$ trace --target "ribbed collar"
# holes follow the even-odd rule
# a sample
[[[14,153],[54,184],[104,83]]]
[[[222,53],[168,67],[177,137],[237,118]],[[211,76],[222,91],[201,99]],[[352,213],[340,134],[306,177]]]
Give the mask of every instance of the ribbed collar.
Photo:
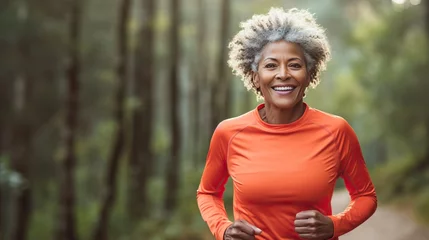
[[[260,103],[253,111],[253,115],[259,125],[261,125],[264,129],[278,132],[278,131],[282,132],[291,130],[296,128],[304,124],[307,120],[310,108],[305,102],[304,104],[305,108],[302,116],[293,122],[285,124],[271,124],[264,121],[262,119],[259,114],[259,110],[265,107],[265,103]]]

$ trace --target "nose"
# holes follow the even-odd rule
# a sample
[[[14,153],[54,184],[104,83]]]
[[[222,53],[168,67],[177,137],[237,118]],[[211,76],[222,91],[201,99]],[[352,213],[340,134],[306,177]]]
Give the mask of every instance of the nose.
[[[279,80],[283,80],[283,81],[288,79],[290,76],[288,72],[288,70],[286,66],[282,65],[279,69],[279,71],[276,76],[277,79]]]

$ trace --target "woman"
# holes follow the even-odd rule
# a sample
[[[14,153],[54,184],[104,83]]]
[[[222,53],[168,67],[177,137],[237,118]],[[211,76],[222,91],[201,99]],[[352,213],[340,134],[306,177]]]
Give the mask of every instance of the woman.
[[[238,117],[226,120],[219,124],[212,137],[205,167],[197,193],[197,201],[202,216],[217,240],[267,239],[271,240],[290,239],[335,239],[357,227],[374,213],[377,205],[375,190],[365,164],[357,137],[351,127],[343,118],[311,108],[303,100],[306,90],[318,84],[320,74],[330,57],[330,50],[324,31],[315,21],[312,15],[306,11],[294,9],[288,11],[272,8],[267,15],[256,15],[242,25],[242,29],[234,38],[230,44],[229,64],[235,73],[241,77],[246,87],[254,90],[256,94],[264,100],[256,109]],[[330,203],[336,181],[339,177],[343,178],[351,197],[350,205],[341,214],[333,215]],[[233,207],[235,221],[231,222],[227,216],[222,199],[228,177],[233,179],[234,197]]]

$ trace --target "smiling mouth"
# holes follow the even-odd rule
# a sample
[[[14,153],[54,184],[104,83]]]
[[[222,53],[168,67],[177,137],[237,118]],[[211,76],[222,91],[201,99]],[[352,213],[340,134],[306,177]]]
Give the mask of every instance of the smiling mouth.
[[[277,87],[272,87],[273,90],[279,93],[289,93],[293,91],[296,87],[290,86],[275,86]]]

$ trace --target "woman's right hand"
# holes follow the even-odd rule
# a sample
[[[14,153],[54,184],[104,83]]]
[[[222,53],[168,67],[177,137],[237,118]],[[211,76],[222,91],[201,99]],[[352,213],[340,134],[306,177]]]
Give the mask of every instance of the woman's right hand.
[[[243,220],[237,220],[230,226],[226,229],[224,236],[224,240],[253,240],[255,239],[255,235],[260,235],[262,232],[262,230],[248,223],[247,221]]]

